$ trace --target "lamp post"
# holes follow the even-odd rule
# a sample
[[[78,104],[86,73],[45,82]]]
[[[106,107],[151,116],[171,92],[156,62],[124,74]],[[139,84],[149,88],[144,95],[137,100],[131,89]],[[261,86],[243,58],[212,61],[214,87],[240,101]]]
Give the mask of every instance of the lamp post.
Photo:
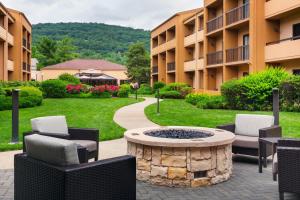
[[[157,113],[159,116],[160,112],[160,90],[158,87],[157,92]]]
[[[273,91],[273,109],[274,121],[274,125],[279,125],[279,112],[280,108],[278,107],[280,107],[279,102],[279,90],[278,88],[274,88]]]
[[[137,82],[135,83],[133,83],[132,86],[135,91],[135,99],[137,100],[138,99],[138,95],[139,83]]]
[[[19,93],[20,89],[14,89],[12,92],[12,134],[11,143],[14,144],[19,142],[19,135],[18,137],[19,131]]]

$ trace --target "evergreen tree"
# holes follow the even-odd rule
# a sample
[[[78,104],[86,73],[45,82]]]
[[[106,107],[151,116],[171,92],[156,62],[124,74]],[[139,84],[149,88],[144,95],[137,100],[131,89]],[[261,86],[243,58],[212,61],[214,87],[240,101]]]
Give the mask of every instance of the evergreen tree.
[[[130,45],[128,50],[126,53],[126,57],[127,57],[126,61],[127,71],[127,75],[131,80],[140,83],[138,84],[145,83],[149,83],[150,79],[150,57],[145,47],[145,44],[141,42],[137,42],[137,43]]]

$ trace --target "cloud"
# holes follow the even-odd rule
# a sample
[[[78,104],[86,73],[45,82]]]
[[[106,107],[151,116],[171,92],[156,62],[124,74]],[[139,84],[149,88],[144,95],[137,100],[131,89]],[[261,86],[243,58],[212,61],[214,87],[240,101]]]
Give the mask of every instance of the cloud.
[[[203,6],[203,0],[2,0],[3,4],[8,7],[19,10],[25,13],[26,15],[33,24],[51,22],[95,22],[111,24],[124,26],[128,26],[136,28],[151,29],[153,28],[177,12],[185,10],[197,8]]]

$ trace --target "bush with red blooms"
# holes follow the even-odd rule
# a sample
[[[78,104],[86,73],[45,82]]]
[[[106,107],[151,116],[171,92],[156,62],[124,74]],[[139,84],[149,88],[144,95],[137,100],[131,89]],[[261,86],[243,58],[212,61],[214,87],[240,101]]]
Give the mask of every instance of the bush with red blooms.
[[[82,84],[74,85],[70,84],[66,86],[67,93],[72,94],[79,94],[84,91],[84,88]]]
[[[92,88],[90,89],[92,90],[90,90],[93,95],[98,96],[108,97],[109,96],[116,96],[119,90],[119,86],[109,85],[103,85],[99,86],[96,86]]]

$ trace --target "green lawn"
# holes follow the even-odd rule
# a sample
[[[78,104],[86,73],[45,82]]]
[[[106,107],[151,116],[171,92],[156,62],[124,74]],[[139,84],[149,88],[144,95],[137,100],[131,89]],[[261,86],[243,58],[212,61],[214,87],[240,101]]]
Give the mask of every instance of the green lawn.
[[[192,126],[215,127],[218,125],[234,122],[235,115],[238,113],[246,113],[269,114],[273,114],[270,112],[254,112],[244,111],[222,110],[205,110],[199,109],[183,100],[164,100],[161,104],[160,111],[160,115],[156,115],[156,104],[150,106],[146,108],[145,112],[148,118],[154,122],[160,125],[165,126],[169,125],[186,126]],[[280,114],[280,121],[283,131],[284,137],[295,137],[300,138],[300,113],[282,112]]]
[[[118,126],[113,120],[113,118],[115,111],[124,106],[137,102],[135,99],[129,98],[120,99],[116,98],[110,99],[45,99],[42,106],[33,108],[23,109],[20,110],[20,139],[21,137],[21,133],[31,130],[30,119],[37,117],[56,115],[64,115],[67,117],[68,125],[71,127],[96,128],[100,130],[101,140],[108,140],[123,137],[124,129]],[[20,145],[6,145],[10,141],[11,133],[11,111],[0,111],[0,151],[19,148],[22,146]]]

